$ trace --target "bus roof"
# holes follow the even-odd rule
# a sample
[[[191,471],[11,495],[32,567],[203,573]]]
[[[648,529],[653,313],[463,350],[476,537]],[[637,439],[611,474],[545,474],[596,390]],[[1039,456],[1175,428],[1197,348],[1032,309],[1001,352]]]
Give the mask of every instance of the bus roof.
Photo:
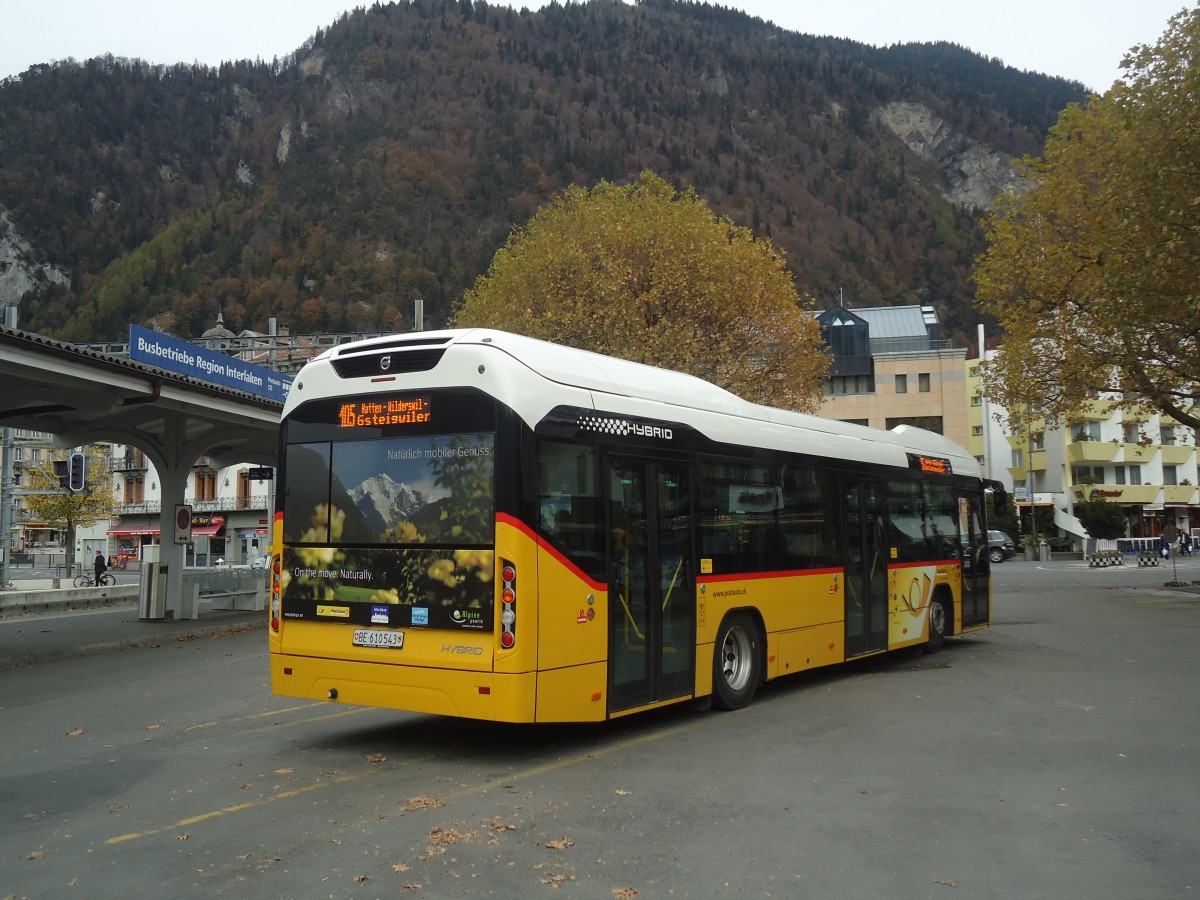
[[[462,385],[483,387],[515,410],[533,427],[553,408],[565,405],[586,406],[609,412],[684,423],[715,440],[900,466],[907,465],[906,452],[950,458],[955,473],[980,476],[980,465],[960,445],[941,435],[905,424],[888,431],[755,404],[694,376],[492,329],[460,329],[406,334],[365,340],[330,348],[304,366],[289,394],[283,416],[304,400],[339,395],[362,389],[336,373],[332,364],[343,359],[435,348],[445,350],[433,367],[416,375],[399,375],[391,387],[401,390]],[[550,389],[547,382],[560,386],[561,390]],[[481,384],[484,371],[490,376]]]

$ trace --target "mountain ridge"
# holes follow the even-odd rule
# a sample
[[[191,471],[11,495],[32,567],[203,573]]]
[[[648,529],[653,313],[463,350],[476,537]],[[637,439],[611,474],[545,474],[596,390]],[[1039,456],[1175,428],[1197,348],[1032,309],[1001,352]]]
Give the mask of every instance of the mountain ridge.
[[[922,302],[937,306],[949,335],[973,333],[969,263],[980,247],[979,205],[1013,158],[1035,152],[1064,104],[1087,97],[1082,85],[1014,70],[947,43],[881,48],[788,32],[739,12],[680,0],[549,5],[536,12],[447,0],[416,0],[349,12],[283,61],[164,67],[110,58],[40,67],[0,84],[0,204],[26,248],[10,253],[23,275],[21,325],[68,340],[120,339],[131,321],[197,336],[221,313],[232,327],[262,330],[271,315],[298,331],[406,330],[415,297],[424,299],[428,324],[440,324],[511,232],[568,185],[628,180],[647,168],[698,194],[718,213],[771,239],[784,252],[799,289],[825,305],[841,291],[854,306]],[[915,145],[897,135],[917,136],[915,118],[932,126]],[[924,153],[920,144],[954,153]]]

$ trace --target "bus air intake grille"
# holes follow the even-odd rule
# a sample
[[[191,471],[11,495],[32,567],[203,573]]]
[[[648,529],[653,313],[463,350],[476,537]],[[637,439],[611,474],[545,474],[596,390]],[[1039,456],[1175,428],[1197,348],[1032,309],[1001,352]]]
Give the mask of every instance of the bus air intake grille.
[[[343,356],[332,361],[332,366],[340,378],[368,377],[426,371],[433,369],[438,363],[445,352],[445,348],[389,352],[372,351],[359,354]]]

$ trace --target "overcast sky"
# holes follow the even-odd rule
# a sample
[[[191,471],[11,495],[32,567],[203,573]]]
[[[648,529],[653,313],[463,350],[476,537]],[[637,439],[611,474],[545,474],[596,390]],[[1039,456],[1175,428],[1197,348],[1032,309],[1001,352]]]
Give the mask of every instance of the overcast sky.
[[[1104,92],[1120,74],[1119,62],[1130,46],[1155,43],[1172,15],[1195,4],[1182,0],[909,0],[725,0],[716,4],[740,9],[792,31],[837,36],[883,46],[899,42],[948,40],[1018,68],[1071,78],[1098,92]],[[0,37],[0,78],[18,74],[33,65],[72,57],[80,61],[107,53],[165,64],[198,62],[213,65],[228,60],[277,57],[291,53],[318,29],[330,25],[342,11],[359,4],[336,0],[156,0],[41,0],[9,4],[3,15],[4,29]],[[537,0],[512,0],[507,5],[539,7]]]

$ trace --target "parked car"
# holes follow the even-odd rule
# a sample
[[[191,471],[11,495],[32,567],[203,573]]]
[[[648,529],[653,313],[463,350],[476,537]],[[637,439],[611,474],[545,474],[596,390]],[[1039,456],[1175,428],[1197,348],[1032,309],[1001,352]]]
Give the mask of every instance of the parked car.
[[[989,557],[992,563],[1004,562],[1017,554],[1017,546],[1007,533],[997,530],[988,530]]]

